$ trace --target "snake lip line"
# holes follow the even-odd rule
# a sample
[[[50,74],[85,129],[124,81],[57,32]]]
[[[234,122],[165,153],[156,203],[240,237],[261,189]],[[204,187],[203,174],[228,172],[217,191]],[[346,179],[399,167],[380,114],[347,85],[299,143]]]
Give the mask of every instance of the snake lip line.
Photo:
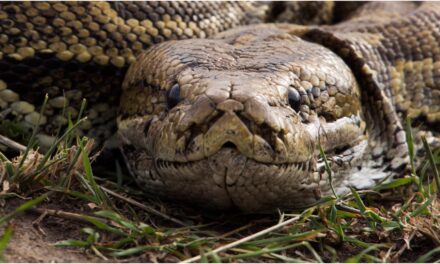
[[[223,147],[217,152],[213,155],[199,160],[189,161],[176,161],[160,159],[155,159],[155,167],[159,169],[164,168],[174,167],[175,168],[190,167],[198,163],[208,161],[212,158],[218,155],[224,150],[229,150],[233,151],[235,157],[244,157],[247,161],[251,161],[256,164],[264,166],[275,166],[281,169],[289,167],[295,167],[297,170],[315,172],[324,172],[324,161],[322,157],[317,156],[307,161],[301,162],[279,162],[281,163],[273,162],[261,162],[246,156],[238,151],[236,148],[228,147]],[[343,151],[339,151],[335,153],[327,153],[327,160],[331,163],[335,163],[339,165],[345,161],[350,160],[353,155],[354,150],[358,144],[342,147]],[[359,141],[359,146],[361,143]]]
[[[309,171],[311,168],[312,161],[302,162],[296,162],[274,163],[266,163],[254,160],[255,159],[247,158],[246,156],[246,159],[260,165],[265,166],[276,166],[279,168],[283,168],[294,167],[299,170],[304,171]],[[189,167],[201,162],[208,161],[209,159],[210,158],[200,159],[202,160],[184,162],[174,161],[170,161],[159,159],[156,160],[155,163],[156,168],[160,169],[161,168],[168,168],[170,167],[179,168],[187,166]],[[241,156],[245,156],[240,154],[239,154]]]

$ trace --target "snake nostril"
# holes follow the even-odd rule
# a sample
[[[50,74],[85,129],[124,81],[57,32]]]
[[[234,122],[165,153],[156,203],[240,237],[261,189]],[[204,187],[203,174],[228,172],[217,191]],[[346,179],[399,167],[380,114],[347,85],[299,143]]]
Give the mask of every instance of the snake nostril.
[[[236,116],[238,116],[243,124],[247,127],[252,134],[257,135],[264,139],[271,147],[274,147],[274,140],[275,138],[274,129],[270,127],[267,123],[263,123],[259,124],[254,120],[250,117],[247,115],[240,114]]]
[[[229,141],[225,143],[222,145],[222,148],[231,148],[236,149],[237,147],[235,144]]]

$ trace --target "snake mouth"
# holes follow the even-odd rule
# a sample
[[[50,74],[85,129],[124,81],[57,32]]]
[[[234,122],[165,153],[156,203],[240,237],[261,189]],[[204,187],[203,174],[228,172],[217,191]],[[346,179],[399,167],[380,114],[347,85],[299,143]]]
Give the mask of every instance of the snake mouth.
[[[317,154],[306,161],[292,162],[290,161],[278,163],[264,162],[259,161],[247,156],[239,151],[237,147],[234,143],[228,141],[214,154],[211,156],[203,159],[192,161],[176,161],[161,159],[156,159],[154,163],[156,169],[159,170],[171,168],[177,170],[187,167],[196,166],[207,161],[211,162],[215,160],[223,159],[227,163],[222,163],[222,166],[229,167],[229,169],[235,169],[232,167],[238,165],[236,161],[241,159],[242,162],[251,162],[263,166],[269,166],[278,168],[280,170],[284,170],[289,168],[293,168],[297,171],[309,172],[311,173],[315,172],[324,173],[325,169],[325,160],[330,163],[334,163],[339,166],[343,166],[344,162],[348,162],[354,159],[356,151],[361,147],[365,145],[366,140],[360,140],[354,144],[348,144],[329,151],[326,155],[325,159],[319,154]]]
[[[207,161],[212,162],[219,159],[225,152],[232,154],[227,156],[232,160],[236,160],[243,159],[247,162],[252,162],[259,165],[269,167],[275,167],[281,170],[292,168],[299,171],[313,171],[313,164],[316,163],[312,160],[301,162],[293,162],[275,163],[271,163],[261,162],[248,157],[241,153],[234,147],[228,147],[226,143],[225,146],[215,154],[212,156],[204,159],[193,161],[188,161],[184,162],[180,161],[172,161],[160,159],[155,160],[154,164],[157,171],[168,169],[172,169],[179,170],[183,168],[194,167],[198,165]],[[227,164],[222,164],[230,169],[235,169]]]
[[[318,153],[309,160],[302,162],[268,163],[260,162],[244,155],[231,144],[225,143],[221,149],[210,157],[196,161],[182,162],[158,159],[154,160],[154,169],[157,178],[155,182],[166,185],[169,192],[162,197],[171,195],[179,197],[179,201],[197,201],[193,203],[198,207],[224,209],[239,208],[246,211],[275,211],[273,204],[283,204],[285,208],[301,208],[309,206],[317,201],[324,195],[330,194],[329,181],[324,160],[320,158]],[[366,142],[360,142],[352,146],[327,154],[328,163],[332,170],[344,171],[349,168],[348,164],[356,162],[356,150]],[[338,192],[338,186],[342,186],[342,177],[334,174],[333,183]]]
[[[354,159],[358,155],[360,146],[365,145],[366,139],[366,132],[357,115],[342,118],[334,122],[326,123],[316,123],[308,124],[306,130],[309,133],[297,133],[293,138],[283,135],[277,139],[281,140],[286,147],[290,145],[288,157],[285,152],[280,152],[269,142],[276,141],[265,135],[268,133],[249,133],[247,126],[243,126],[248,134],[242,133],[247,136],[239,137],[241,134],[234,131],[237,136],[228,138],[229,137],[220,138],[209,137],[209,133],[203,134],[196,136],[204,138],[196,148],[190,144],[185,151],[181,152],[184,156],[174,155],[175,159],[169,159],[163,158],[163,155],[156,156],[155,161],[157,167],[163,168],[170,166],[176,169],[182,167],[186,167],[212,160],[222,159],[224,166],[234,169],[233,166],[237,166],[236,161],[243,160],[264,166],[271,166],[280,168],[293,167],[297,170],[311,172],[323,172],[324,162],[318,146],[321,146],[329,162],[342,166]],[[258,143],[262,142],[265,144],[243,144],[243,142],[249,141],[248,138],[257,138],[261,139]],[[202,155],[194,155],[191,151],[195,150],[200,152],[200,149],[204,150]],[[211,145],[209,151],[206,151],[206,145]],[[268,158],[260,158],[262,154],[268,156]],[[227,131],[223,133],[217,133],[216,135],[228,134]],[[240,121],[238,125],[243,125]],[[295,144],[292,143],[294,137]]]
[[[324,160],[320,156],[319,149],[315,149],[309,159],[303,160],[289,160],[281,163],[259,161],[243,153],[231,142],[224,142],[219,150],[209,156],[194,160],[165,159],[160,157],[148,157],[142,149],[133,149],[131,168],[139,183],[150,193],[154,193],[164,199],[191,203],[198,207],[224,210],[235,208],[246,211],[258,211],[275,210],[274,204],[282,205],[282,208],[301,208],[309,206],[317,201],[324,195],[330,194],[331,190]],[[331,170],[338,173],[333,174],[333,183],[338,193],[345,185],[344,180],[352,168],[357,166],[368,142],[364,139],[359,139],[358,141],[343,145],[336,149],[327,149],[325,153]]]
[[[223,210],[235,208],[251,212],[276,210],[275,204],[282,205],[281,209],[294,208],[301,208],[309,206],[331,191],[324,161],[317,153],[308,161],[277,163],[266,163],[258,161],[246,156],[230,143],[225,143],[221,149],[209,157],[194,161],[179,161],[156,158],[148,159],[142,151],[131,153],[134,160],[138,160],[131,167],[138,182],[148,191],[155,194],[164,199],[181,202],[191,202],[197,207]],[[359,158],[358,153],[363,153],[367,141],[361,141],[349,147],[328,153],[327,158],[333,171],[349,173],[351,168],[348,164],[355,166]],[[333,174],[333,183],[337,191],[343,187],[344,174]]]
[[[167,190],[174,195],[178,193],[181,200],[195,200],[200,207],[225,209],[236,208],[253,211],[258,208],[251,208],[251,204],[262,206],[277,197],[263,197],[268,194],[275,195],[294,192],[298,194],[303,191],[294,191],[299,186],[306,188],[313,182],[319,181],[319,177],[311,180],[310,175],[318,175],[313,172],[314,165],[312,161],[303,162],[269,163],[260,162],[246,156],[240,152],[230,144],[226,145],[210,157],[196,161],[182,162],[159,159],[154,160],[155,181],[167,185]],[[286,191],[276,189],[287,187],[293,183],[299,183]],[[261,202],[255,203],[259,198]]]

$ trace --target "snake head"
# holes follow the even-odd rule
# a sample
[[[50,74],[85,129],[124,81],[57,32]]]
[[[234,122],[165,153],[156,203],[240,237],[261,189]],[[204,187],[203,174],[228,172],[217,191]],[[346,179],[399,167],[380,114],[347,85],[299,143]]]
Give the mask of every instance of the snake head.
[[[234,206],[247,211],[255,211],[308,206],[330,191],[329,181],[324,169],[324,163],[319,151],[319,146],[326,154],[333,169],[338,170],[333,179],[339,192],[346,190],[345,175],[355,167],[365,148],[367,134],[362,117],[357,82],[348,66],[335,54],[324,47],[304,40],[272,25],[256,27],[245,27],[217,35],[215,39],[200,39],[165,42],[154,47],[142,54],[130,68],[125,78],[118,122],[119,132],[124,142],[122,148],[132,171],[138,181],[148,193],[169,199],[188,201],[203,207],[226,209]]]

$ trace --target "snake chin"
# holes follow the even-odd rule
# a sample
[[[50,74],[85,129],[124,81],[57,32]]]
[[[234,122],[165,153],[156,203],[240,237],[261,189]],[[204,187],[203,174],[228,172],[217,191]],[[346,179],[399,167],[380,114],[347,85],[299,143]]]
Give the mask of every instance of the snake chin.
[[[314,161],[305,162],[276,164],[259,162],[244,155],[231,145],[225,143],[225,146],[211,156],[197,161],[185,162],[168,161],[159,159],[154,161],[154,172],[150,171],[155,177],[154,183],[160,185],[164,184],[168,188],[160,188],[170,190],[164,197],[177,199],[183,202],[196,200],[199,207],[221,209],[239,208],[246,211],[258,211],[269,209],[273,210],[273,204],[279,204],[279,200],[285,198],[283,193],[294,193],[302,197],[303,190],[293,190],[300,185],[290,186],[294,182],[300,182],[304,189],[320,179],[307,179],[306,175],[313,175]],[[309,198],[314,202],[315,198],[312,191]],[[174,179],[180,179],[177,184]]]

